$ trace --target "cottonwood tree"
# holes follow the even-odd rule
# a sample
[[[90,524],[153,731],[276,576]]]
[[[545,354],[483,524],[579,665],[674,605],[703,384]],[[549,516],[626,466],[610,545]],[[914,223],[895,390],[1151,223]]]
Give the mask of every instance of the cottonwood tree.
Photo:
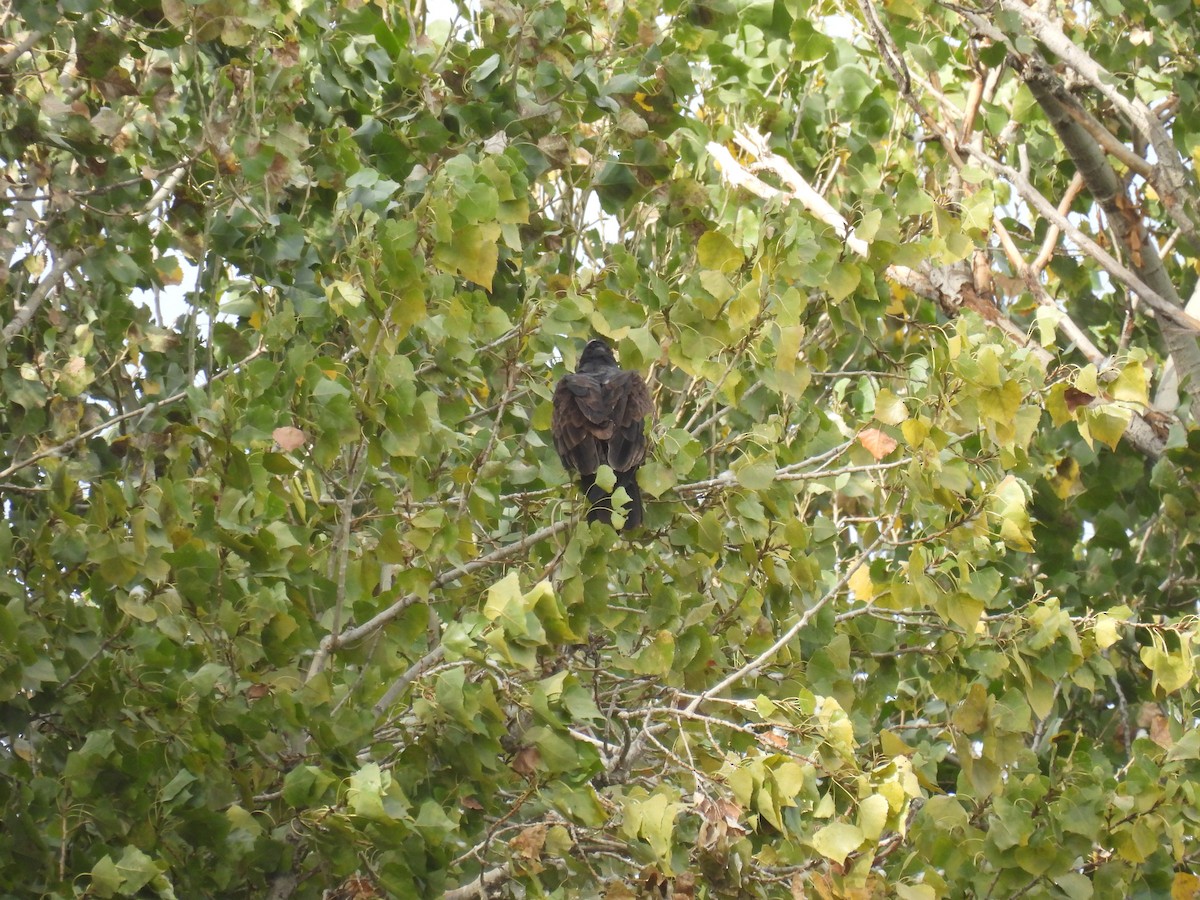
[[[1195,726],[1198,239],[1197,21],[1190,3],[808,3],[491,2],[431,15],[423,4],[141,0],[11,0],[0,8],[0,152],[4,212],[0,320],[0,879],[14,896],[477,896],[1116,897],[1196,894],[1199,732]],[[551,390],[592,335],[608,338],[654,396],[653,450],[640,472],[646,527],[626,536],[590,523],[550,439]]]

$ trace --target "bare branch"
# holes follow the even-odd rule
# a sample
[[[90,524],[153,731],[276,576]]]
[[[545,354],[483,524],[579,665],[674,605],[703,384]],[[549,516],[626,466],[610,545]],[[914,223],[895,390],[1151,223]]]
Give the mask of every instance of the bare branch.
[[[1024,200],[1050,221],[1055,224],[1078,246],[1103,266],[1109,274],[1136,293],[1153,311],[1164,319],[1193,332],[1200,333],[1200,322],[1150,288],[1140,277],[1123,265],[1064,216],[1059,214],[1055,206],[1040,193],[1020,172],[994,159],[982,152],[969,148],[970,154],[997,174],[1008,180],[1017,190]]]
[[[1154,149],[1156,158],[1154,182],[1162,200],[1178,223],[1194,238],[1198,232],[1193,210],[1200,208],[1200,200],[1174,143],[1158,115],[1138,98],[1131,99],[1117,89],[1118,80],[1065,35],[1058,23],[1051,20],[1040,10],[1019,0],[1002,0],[1002,8],[1020,17],[1031,33],[1068,66],[1081,76],[1122,114],[1149,142]]]
[[[381,715],[400,697],[410,684],[423,674],[438,664],[444,656],[445,650],[444,645],[439,645],[432,650],[411,666],[392,685],[374,706],[373,711],[377,717]]]
[[[754,129],[747,126],[735,134],[734,141],[744,150],[757,160],[758,167],[772,171],[787,185],[788,191],[782,191],[762,181],[734,158],[726,147],[711,141],[706,147],[718,164],[722,175],[730,184],[747,189],[765,199],[780,197],[786,200],[797,200],[818,219],[833,228],[845,239],[847,247],[860,256],[867,257],[869,250],[868,244],[854,235],[854,229],[838,211],[815,190],[792,165],[769,148],[766,138]]]
[[[1040,273],[1049,262],[1057,246],[1062,231],[1057,225],[1052,223],[1048,230],[1040,250],[1034,261],[1029,267],[1033,273]],[[1057,208],[1060,215],[1065,217],[1084,185],[1082,176],[1076,171]]]
[[[463,886],[446,891],[442,896],[444,900],[471,900],[471,898],[486,899],[488,889],[494,885],[506,879],[511,875],[508,864],[504,864],[483,872],[475,879]]]
[[[9,69],[15,61],[41,39],[45,34],[45,32],[35,30],[30,32],[19,42],[11,49],[0,57],[0,69],[5,70]]]
[[[0,349],[5,346],[28,325],[48,295],[58,285],[68,272],[85,258],[85,253],[78,250],[70,250],[58,257],[50,271],[37,285],[25,303],[18,308],[13,318],[0,333]],[[135,219],[142,224],[148,221],[156,209],[171,193],[185,174],[187,162],[181,162],[168,176]]]
[[[67,272],[80,262],[84,257],[84,253],[77,250],[71,250],[58,257],[50,271],[36,286],[25,303],[18,308],[13,318],[0,332],[0,349],[5,346],[28,325],[48,295],[65,276]]]

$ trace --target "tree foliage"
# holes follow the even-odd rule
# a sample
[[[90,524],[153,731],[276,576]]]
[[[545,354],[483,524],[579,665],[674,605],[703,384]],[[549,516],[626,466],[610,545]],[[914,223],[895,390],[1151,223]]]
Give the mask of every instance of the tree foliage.
[[[486,0],[443,21],[420,4],[146,0],[13,0],[0,8],[0,159],[4,163],[0,333],[0,880],[14,896],[501,896],[1122,897],[1196,894],[1200,811],[1195,677],[1200,349],[1198,22],[1188,1],[1057,4],[644,2]],[[590,524],[549,439],[551,390],[596,333],[649,380],[657,413],[642,479],[647,527],[633,536]]]

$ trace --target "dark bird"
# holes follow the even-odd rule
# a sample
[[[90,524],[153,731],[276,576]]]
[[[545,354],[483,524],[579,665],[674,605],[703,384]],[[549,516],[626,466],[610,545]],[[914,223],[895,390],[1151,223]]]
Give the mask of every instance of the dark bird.
[[[566,374],[558,383],[553,398],[552,431],[556,450],[566,470],[579,472],[581,487],[591,504],[586,520],[612,524],[612,495],[596,484],[596,471],[606,463],[616,474],[616,487],[624,487],[630,499],[624,530],[640,526],[643,516],[643,505],[636,477],[638,468],[645,459],[647,442],[645,419],[654,411],[646,384],[638,372],[621,370],[611,349],[603,340],[591,340],[584,349],[575,374]]]

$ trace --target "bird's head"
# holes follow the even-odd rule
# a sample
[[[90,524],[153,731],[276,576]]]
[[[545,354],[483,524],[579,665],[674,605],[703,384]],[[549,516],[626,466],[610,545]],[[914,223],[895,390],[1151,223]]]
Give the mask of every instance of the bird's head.
[[[617,365],[613,351],[605,341],[600,339],[596,339],[591,341],[586,345],[580,358],[578,366],[580,370],[590,367],[597,366],[601,367]]]

